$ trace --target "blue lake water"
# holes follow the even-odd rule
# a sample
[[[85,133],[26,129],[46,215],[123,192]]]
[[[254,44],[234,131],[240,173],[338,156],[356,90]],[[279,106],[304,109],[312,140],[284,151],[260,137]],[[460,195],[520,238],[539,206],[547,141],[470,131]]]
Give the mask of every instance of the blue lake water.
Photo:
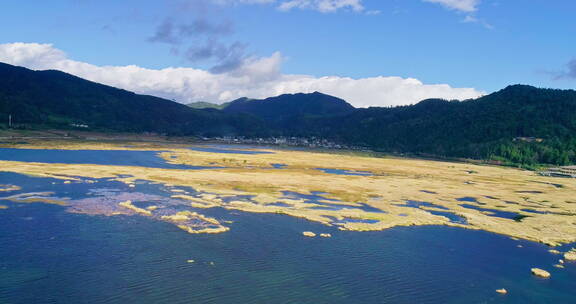
[[[366,171],[355,171],[339,169],[325,168],[316,168],[316,170],[319,170],[325,173],[332,174],[340,175],[359,176],[371,176],[374,174],[373,173]]]
[[[433,203],[417,201],[408,200],[402,205],[398,204],[397,206],[409,207],[414,208],[419,208],[420,206],[427,207],[431,207],[446,210],[448,210],[448,208],[440,205],[433,204]]]
[[[474,205],[466,204],[461,204],[460,206],[464,207],[464,208],[477,210],[483,212],[487,212],[491,213],[486,215],[502,218],[513,220],[521,220],[525,216],[515,212],[503,211],[495,209],[486,208],[482,208]]]
[[[467,220],[463,217],[456,214],[452,212],[446,211],[435,210],[425,209],[425,211],[434,215],[442,216],[448,218],[450,222],[454,223],[463,224],[467,224]],[[402,204],[396,204],[396,206],[406,207],[413,208],[427,207],[431,207],[443,210],[450,210],[443,206],[442,206],[427,202],[415,201],[409,200]]]
[[[51,163],[82,164],[112,165],[125,166],[136,166],[152,168],[177,169],[212,169],[215,167],[207,167],[180,165],[168,163],[157,155],[163,151],[142,151],[120,150],[62,150],[40,149],[26,149],[0,148],[0,160],[9,161],[34,162]]]
[[[467,219],[452,212],[445,211],[427,210],[425,211],[428,212],[434,215],[442,216],[448,218],[450,222],[460,224],[467,225],[468,223]]]
[[[478,203],[478,200],[476,198],[472,197],[461,197],[463,198],[458,198],[457,201],[465,202],[469,202]]]
[[[547,246],[527,241],[518,241],[492,233],[439,226],[400,227],[378,232],[349,232],[285,215],[232,212],[217,208],[198,211],[221,220],[232,220],[230,232],[214,235],[191,235],[171,224],[136,216],[92,216],[65,212],[65,207],[42,204],[20,204],[0,199],[10,209],[0,210],[0,303],[329,303],[576,303],[576,264],[570,263],[563,269],[553,268],[560,256],[549,254]],[[52,191],[54,196],[76,199],[119,192],[137,192],[168,197],[172,192],[161,185],[142,182],[131,188],[119,182],[97,179],[95,184],[79,183],[65,184],[61,181],[0,172],[0,184],[17,184],[24,188],[9,194]],[[544,268],[552,273],[552,278],[544,281],[529,274],[532,267]],[[307,238],[302,236],[302,231],[332,234],[332,238]],[[494,293],[497,288],[506,288],[510,293],[504,296]],[[323,194],[314,192],[308,199],[318,199]]]
[[[530,213],[541,214],[548,214],[551,212],[545,211],[541,211],[534,209],[530,209],[524,208],[519,210]]]

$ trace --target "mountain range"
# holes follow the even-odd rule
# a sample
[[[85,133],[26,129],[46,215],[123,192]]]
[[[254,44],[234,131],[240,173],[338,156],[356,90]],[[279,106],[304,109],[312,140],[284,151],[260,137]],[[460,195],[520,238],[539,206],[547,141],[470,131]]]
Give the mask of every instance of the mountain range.
[[[356,108],[342,99],[317,92],[309,94],[289,94],[263,99],[240,98],[224,105],[214,106],[208,103],[195,103],[188,106],[161,98],[138,94],[96,83],[58,71],[35,71],[20,67],[0,63],[0,128],[8,127],[8,116],[12,116],[13,128],[46,128],[71,129],[80,127],[100,131],[156,132],[169,135],[214,137],[219,136],[266,137],[279,136],[314,137],[352,145],[365,146],[378,151],[449,157],[460,157],[484,159],[526,166],[542,163],[562,165],[576,163],[576,90],[542,89],[524,85],[513,85],[492,94],[466,101],[451,101],[436,99],[424,100],[414,105],[385,108]]]

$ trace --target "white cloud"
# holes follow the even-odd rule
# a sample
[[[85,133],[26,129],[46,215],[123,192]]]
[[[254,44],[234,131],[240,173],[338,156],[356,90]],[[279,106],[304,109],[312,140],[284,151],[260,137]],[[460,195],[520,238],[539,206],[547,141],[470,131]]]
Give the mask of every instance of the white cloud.
[[[328,13],[335,12],[341,9],[350,9],[357,12],[365,11],[362,2],[364,0],[211,0],[217,4],[223,5],[254,4],[274,4],[280,11],[289,11],[293,9],[306,9],[315,10],[324,13]]]
[[[325,13],[334,12],[340,9],[344,9],[347,8],[359,12],[364,10],[364,6],[362,4],[362,0],[291,0],[282,2],[278,7],[280,10],[287,11],[295,8],[304,9],[313,9]]]
[[[148,69],[133,65],[123,66],[99,66],[70,59],[65,53],[49,44],[23,43],[12,43],[0,45],[0,62],[27,67],[34,70],[56,69],[90,80],[143,94],[149,94],[177,100],[183,103],[198,101],[204,101],[220,103],[241,97],[262,98],[288,93],[307,92],[318,91],[345,99],[356,107],[377,106],[388,106],[412,104],[426,98],[465,99],[477,97],[484,93],[472,88],[453,88],[445,84],[432,85],[424,84],[417,79],[396,77],[378,77],[355,79],[344,77],[329,76],[320,78],[307,75],[284,74],[280,73],[283,57],[278,51],[269,57],[260,58],[252,57],[245,60],[239,68],[225,73],[215,74],[205,70],[189,68]]]
[[[477,23],[481,25],[487,29],[491,29],[490,30],[494,29],[494,26],[493,26],[487,22],[482,19],[479,19],[474,16],[468,15],[461,21],[464,23]]]
[[[481,1],[482,0],[423,0],[423,1],[432,3],[436,3],[441,5],[449,9],[455,10],[468,13],[475,12],[477,9],[477,7]]]
[[[364,12],[365,8],[363,4],[363,0],[210,0],[214,3],[221,5],[259,4],[274,4],[280,11],[289,11],[295,9],[306,9],[315,10],[324,13],[328,13],[335,12],[341,9],[349,9],[358,12]],[[423,1],[442,5],[444,7],[449,9],[467,13],[471,13],[477,11],[477,6],[480,4],[481,0],[421,0]],[[373,10],[366,13],[370,14],[376,14],[380,11]]]

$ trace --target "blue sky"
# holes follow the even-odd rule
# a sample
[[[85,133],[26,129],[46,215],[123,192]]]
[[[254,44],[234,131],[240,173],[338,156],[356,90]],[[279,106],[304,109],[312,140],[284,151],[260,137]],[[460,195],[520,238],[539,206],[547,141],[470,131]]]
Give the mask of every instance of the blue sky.
[[[571,60],[576,59],[576,0],[545,1],[541,0],[171,0],[164,1],[137,0],[54,0],[48,1],[4,0],[0,12],[0,45],[20,42],[52,45],[50,49],[65,52],[66,59],[99,67],[132,65],[157,72],[168,67],[188,68],[214,74],[219,82],[235,82],[233,77],[246,76],[250,69],[262,69],[254,62],[277,55],[277,65],[269,68],[283,77],[282,82],[269,80],[277,76],[259,75],[271,87],[265,92],[240,86],[218,88],[219,92],[191,95],[199,89],[187,88],[188,95],[173,89],[149,90],[112,81],[103,76],[92,79],[141,92],[190,101],[200,99],[218,102],[245,94],[254,97],[299,90],[293,83],[286,80],[287,75],[304,75],[315,78],[314,84],[307,84],[303,90],[319,87],[334,91],[317,79],[327,76],[361,79],[396,76],[405,79],[416,79],[424,84],[446,84],[453,88],[472,88],[479,92],[488,93],[516,83],[530,84],[543,87],[574,88],[576,84],[576,71],[569,71]],[[37,69],[63,67],[71,64],[37,63],[36,59],[19,60],[13,52],[3,54],[0,60]],[[171,25],[174,39],[150,39],[167,23]],[[368,102],[364,105],[389,105],[415,102],[409,96],[406,101],[388,102]],[[430,90],[430,97],[452,97],[446,91]],[[348,97],[347,92],[338,92],[345,97],[361,100],[372,98],[368,95]],[[69,68],[68,72],[85,77],[88,72]],[[177,31],[186,26],[192,31],[184,34]],[[395,90],[384,84],[381,90]],[[460,91],[454,97],[468,97]],[[342,7],[321,6],[331,3]],[[403,99],[401,93],[394,98]],[[376,90],[377,84],[369,83]],[[254,64],[249,70],[249,61]]]

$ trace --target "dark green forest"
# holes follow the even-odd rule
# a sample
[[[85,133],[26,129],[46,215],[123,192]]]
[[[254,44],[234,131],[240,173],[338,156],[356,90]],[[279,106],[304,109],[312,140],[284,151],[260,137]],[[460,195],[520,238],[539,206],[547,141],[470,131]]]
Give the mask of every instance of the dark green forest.
[[[492,94],[473,100],[463,101],[426,100],[412,106],[384,109],[362,109],[347,117],[334,133],[345,141],[363,143],[375,149],[391,151],[430,154],[439,156],[487,159],[530,166],[540,163],[560,165],[576,163],[576,92],[572,90],[539,89],[530,86],[514,85]]]
[[[8,128],[8,115],[12,116],[13,128],[28,129],[77,129],[80,124],[87,130],[111,132],[149,132],[167,135],[213,137],[219,136],[266,137],[284,136],[288,137],[321,138],[348,145],[366,147],[376,151],[431,157],[480,159],[502,164],[534,168],[542,164],[567,165],[576,163],[576,90],[542,89],[524,85],[515,85],[477,99],[462,101],[428,99],[413,105],[388,108],[355,108],[342,99],[316,92],[311,94],[288,94],[261,100],[243,98],[232,102],[223,107],[210,107],[194,108],[157,97],[142,95],[92,82],[58,71],[35,71],[0,63],[0,128]]]

